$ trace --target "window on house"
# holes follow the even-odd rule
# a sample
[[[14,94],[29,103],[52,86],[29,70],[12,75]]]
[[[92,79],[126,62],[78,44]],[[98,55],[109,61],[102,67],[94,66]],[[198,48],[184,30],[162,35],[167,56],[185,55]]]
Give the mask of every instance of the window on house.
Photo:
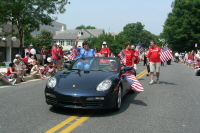
[[[74,42],[74,40],[67,40],[67,46],[73,46]]]
[[[58,44],[64,46],[64,40],[59,40],[58,42],[60,43]]]

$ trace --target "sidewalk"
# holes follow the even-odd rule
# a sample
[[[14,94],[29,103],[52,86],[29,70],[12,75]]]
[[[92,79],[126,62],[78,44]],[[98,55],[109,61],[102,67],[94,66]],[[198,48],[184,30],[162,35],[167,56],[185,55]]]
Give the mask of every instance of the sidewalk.
[[[25,81],[25,82],[31,80],[36,79],[40,79],[40,76],[39,75],[31,76],[33,75],[29,75],[24,77]],[[0,80],[0,86],[4,86],[9,85],[3,81]],[[5,73],[7,72],[7,68],[0,68],[0,72]],[[43,66],[38,67],[41,69],[43,69]],[[49,78],[49,75],[48,76]]]

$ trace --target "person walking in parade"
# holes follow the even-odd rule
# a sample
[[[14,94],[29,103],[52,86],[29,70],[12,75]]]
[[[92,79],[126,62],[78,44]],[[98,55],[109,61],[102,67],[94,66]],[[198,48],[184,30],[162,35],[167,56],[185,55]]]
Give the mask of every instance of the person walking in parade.
[[[155,41],[150,41],[150,46],[151,46],[148,52],[148,56],[150,65],[150,80],[149,84],[153,84],[154,82],[153,78],[154,76],[154,71],[156,71],[156,74],[157,78],[156,82],[159,83],[160,69],[161,60],[160,57],[161,48],[157,46]]]
[[[134,57],[135,57],[133,52],[131,48],[131,44],[130,43],[126,43],[125,45],[125,49],[124,49],[120,52],[119,56],[122,56],[123,53],[125,57],[124,58],[126,59],[122,60],[122,64],[126,66],[130,66],[134,67]]]

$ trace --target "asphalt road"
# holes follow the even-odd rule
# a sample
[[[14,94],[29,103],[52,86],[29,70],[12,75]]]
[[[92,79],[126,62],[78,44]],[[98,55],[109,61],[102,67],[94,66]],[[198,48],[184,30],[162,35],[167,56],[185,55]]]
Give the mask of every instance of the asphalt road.
[[[116,112],[105,110],[89,110],[67,109],[63,108],[55,109],[45,103],[44,92],[44,88],[47,80],[39,80],[39,79],[14,86],[7,86],[0,87],[0,133],[30,133],[59,132],[86,133],[166,133],[200,133],[200,78],[194,75],[194,70],[182,64],[172,63],[172,65],[166,65],[161,67],[160,83],[158,84],[149,85],[149,78],[145,75],[139,79],[145,90],[144,92],[131,94],[125,96],[122,102],[122,107],[120,111]],[[147,68],[140,63],[137,72],[138,74]]]

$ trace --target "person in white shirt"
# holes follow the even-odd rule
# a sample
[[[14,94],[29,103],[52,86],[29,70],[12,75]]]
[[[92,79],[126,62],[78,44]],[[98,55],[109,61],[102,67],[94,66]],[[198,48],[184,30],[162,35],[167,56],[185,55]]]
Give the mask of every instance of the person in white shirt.
[[[177,51],[175,54],[175,62],[177,62],[178,64],[179,60],[179,55]]]

